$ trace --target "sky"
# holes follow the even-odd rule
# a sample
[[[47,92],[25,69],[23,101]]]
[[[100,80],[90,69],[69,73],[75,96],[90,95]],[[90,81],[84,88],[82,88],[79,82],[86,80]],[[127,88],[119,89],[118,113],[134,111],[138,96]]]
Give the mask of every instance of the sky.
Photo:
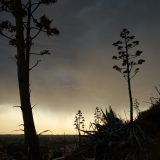
[[[132,34],[136,36],[136,39],[140,41],[140,45],[136,48],[143,51],[142,57],[147,61],[140,67],[140,71],[132,81],[133,97],[138,99],[140,103],[140,110],[148,109],[149,105],[148,103],[151,96],[157,96],[154,87],[160,84],[159,64],[160,58],[159,52],[160,48],[159,41],[160,43],[160,23],[159,19],[160,11],[160,1],[158,0],[93,0],[60,0],[52,6],[44,7],[39,10],[39,13],[44,13],[53,20],[53,25],[57,27],[60,31],[60,35],[51,37],[41,34],[36,40],[33,47],[34,51],[38,52],[44,49],[49,49],[53,55],[40,57],[41,61],[40,65],[31,72],[31,95],[32,105],[36,105],[33,110],[37,132],[39,133],[47,129],[51,130],[55,134],[72,134],[76,133],[73,125],[74,121],[74,117],[78,109],[81,109],[86,121],[86,129],[88,129],[88,123],[93,120],[94,109],[98,106],[104,109],[111,105],[118,115],[122,117],[129,114],[128,108],[129,104],[127,84],[123,78],[119,73],[112,69],[113,65],[118,63],[111,58],[117,53],[116,49],[111,44],[119,39],[119,35],[123,28],[129,29]],[[0,81],[0,125],[1,127],[0,134],[15,134],[20,132],[12,132],[15,130],[20,129],[19,124],[23,123],[20,109],[12,106],[19,106],[19,99],[16,66],[14,56],[16,51],[14,47],[9,46],[7,40],[0,36],[0,72],[1,76]],[[34,57],[31,63],[34,64],[35,59]],[[3,14],[0,19],[6,18]]]

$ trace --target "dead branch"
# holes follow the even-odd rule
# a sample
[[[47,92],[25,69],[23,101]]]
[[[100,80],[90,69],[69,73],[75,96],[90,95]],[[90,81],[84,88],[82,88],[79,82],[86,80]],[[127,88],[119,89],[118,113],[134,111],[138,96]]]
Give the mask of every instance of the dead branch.
[[[37,65],[38,67],[38,65],[41,61],[42,60],[37,60],[37,61],[29,70],[29,71],[33,70],[33,67],[34,69]]]

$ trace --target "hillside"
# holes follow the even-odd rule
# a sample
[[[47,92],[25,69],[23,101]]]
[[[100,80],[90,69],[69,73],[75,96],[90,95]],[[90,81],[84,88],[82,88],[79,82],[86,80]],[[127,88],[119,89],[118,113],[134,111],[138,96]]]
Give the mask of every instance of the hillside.
[[[160,122],[159,124],[160,120],[160,102],[158,101],[154,104],[152,104],[152,105],[149,109],[142,112],[140,112],[140,113],[135,121],[137,122],[135,123],[138,123],[148,136],[156,137],[156,136],[160,135]]]

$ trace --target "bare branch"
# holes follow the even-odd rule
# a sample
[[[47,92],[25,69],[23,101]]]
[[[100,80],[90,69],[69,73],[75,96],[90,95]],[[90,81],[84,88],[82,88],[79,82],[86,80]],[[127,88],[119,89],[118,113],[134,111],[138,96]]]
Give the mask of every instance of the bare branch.
[[[37,20],[33,15],[32,13],[31,16],[33,20],[34,23],[38,24],[38,21]]]
[[[31,27],[31,29],[34,29],[39,31],[40,30],[45,33],[47,33],[47,30],[42,29],[42,27],[37,28],[39,27]]]
[[[158,94],[160,95],[160,92],[157,86],[154,87]]]
[[[42,135],[43,133],[50,132],[52,134],[54,133],[50,130],[46,130],[44,131],[43,131],[37,135]]]
[[[52,54],[48,51],[50,50],[44,50],[39,53],[29,53],[32,55],[42,56],[44,55],[48,55]]]
[[[32,11],[31,13],[33,14],[39,7],[41,3],[42,5],[42,2],[36,2],[38,3],[34,3],[31,5],[32,7],[35,6],[35,7]]]
[[[42,60],[37,60],[37,62],[29,69],[30,71],[34,69],[32,68],[35,68],[37,65],[38,67],[38,65],[41,61]]]
[[[41,56],[43,54],[37,53],[31,53],[29,54],[34,55]]]
[[[11,131],[12,132],[23,131],[24,133],[24,130],[23,129],[20,129]]]
[[[38,28],[40,29],[36,29],[38,30],[36,34],[35,35],[31,37],[31,40],[35,39],[41,32],[42,30],[42,28]]]
[[[16,108],[21,108],[21,106],[12,106]]]
[[[32,110],[36,105],[38,104],[36,104],[32,106]]]
[[[0,30],[0,34],[6,38],[10,40],[12,40],[14,39],[10,37],[5,34],[1,31]]]

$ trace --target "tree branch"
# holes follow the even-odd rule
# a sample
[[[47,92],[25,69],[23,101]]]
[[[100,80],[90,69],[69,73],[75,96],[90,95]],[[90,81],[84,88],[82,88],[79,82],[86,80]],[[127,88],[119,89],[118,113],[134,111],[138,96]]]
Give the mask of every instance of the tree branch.
[[[5,34],[1,31],[0,30],[0,34],[6,38],[10,40],[12,40],[14,39],[10,37]]]
[[[20,106],[14,106],[12,107],[19,108],[23,108]]]
[[[52,54],[48,51],[50,50],[44,50],[39,53],[29,53],[32,55],[42,56],[44,55],[48,55]]]
[[[47,130],[43,131],[38,134],[39,136],[43,134],[43,133],[50,132],[52,134],[53,134],[51,130]]]
[[[23,129],[17,129],[19,130],[14,130],[11,132],[21,131],[25,132],[24,131]]]
[[[136,75],[138,72],[134,72],[134,73],[131,77],[130,79],[133,79]]]
[[[34,69],[37,65],[38,67],[38,65],[41,61],[42,60],[37,60],[37,61],[29,70],[29,71],[33,70],[33,67]]]
[[[36,105],[38,104],[36,104],[32,106],[32,110]]]
[[[33,7],[35,5],[36,5],[34,9],[33,9],[31,13],[33,14],[39,7],[41,3],[42,5],[42,2],[36,2],[38,3],[34,3],[30,6]]]
[[[31,40],[35,39],[41,32],[42,30],[40,29],[42,28],[38,29],[37,33],[32,37],[31,36]]]
[[[160,95],[160,91],[156,85],[155,87],[154,87],[158,94]]]

